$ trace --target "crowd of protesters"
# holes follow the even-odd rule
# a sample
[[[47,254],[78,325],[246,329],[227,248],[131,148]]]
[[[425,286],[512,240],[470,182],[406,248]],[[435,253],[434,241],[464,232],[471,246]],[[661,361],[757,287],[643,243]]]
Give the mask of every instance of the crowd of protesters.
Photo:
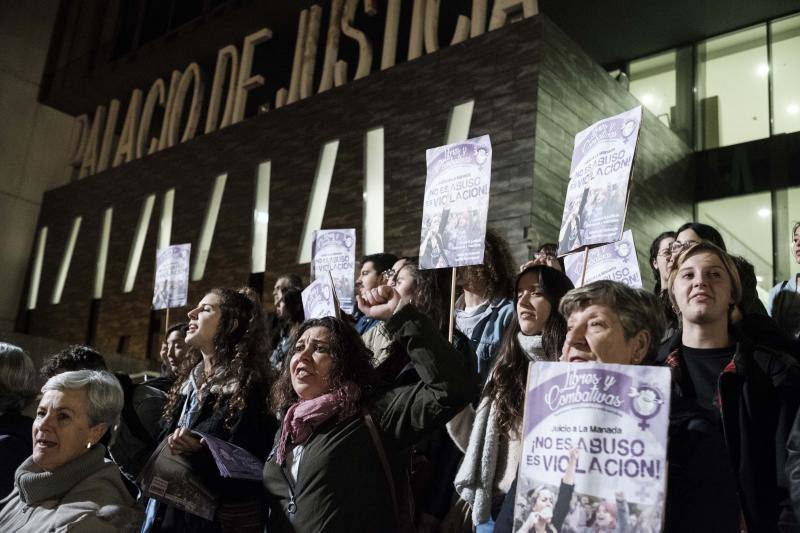
[[[303,280],[289,273],[276,281],[270,314],[252,289],[213,288],[188,314],[188,322],[169,326],[162,347],[162,376],[138,384],[123,373],[110,373],[101,354],[88,346],[73,346],[47,358],[38,378],[30,357],[16,345],[0,344],[0,531],[279,532],[283,531],[606,532],[703,532],[800,532],[800,295],[797,276],[774,285],[766,307],[757,296],[755,271],[746,258],[729,255],[719,231],[709,225],[689,223],[658,235],[649,252],[656,287],[651,291],[602,280],[574,289],[553,244],[540,245],[530,262],[515,266],[507,242],[491,229],[487,230],[483,264],[457,269],[457,294],[451,294],[450,270],[420,270],[418,258],[381,253],[363,257],[356,278],[356,308],[351,315],[305,320],[301,296]],[[665,513],[632,514],[622,492],[593,504],[573,492],[576,458],[573,452],[559,488],[516,489],[522,446],[526,379],[532,364],[556,361],[667,366],[672,378]],[[217,508],[204,518],[142,489],[143,470],[161,449],[210,478]],[[241,447],[263,463],[261,480],[208,476],[211,438]],[[793,227],[793,258],[800,265],[800,222]],[[524,503],[531,512],[521,518],[513,512]],[[22,414],[33,401],[35,419]],[[449,332],[452,300],[455,332]]]

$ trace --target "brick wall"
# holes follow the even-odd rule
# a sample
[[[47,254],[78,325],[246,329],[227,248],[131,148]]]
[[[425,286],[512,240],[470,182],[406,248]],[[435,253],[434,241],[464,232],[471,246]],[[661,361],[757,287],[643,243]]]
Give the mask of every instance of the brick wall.
[[[377,126],[385,127],[385,250],[411,253],[418,245],[425,176],[425,148],[442,144],[451,107],[471,98],[476,101],[469,136],[491,134],[494,153],[489,223],[507,237],[518,262],[528,257],[525,228],[530,226],[534,240],[554,239],[560,219],[573,135],[594,121],[636,105],[634,100],[544,17],[534,17],[346,85],[47,193],[38,223],[49,228],[38,306],[30,313],[21,312],[18,324],[32,334],[75,342],[85,341],[102,212],[113,205],[114,215],[105,286],[98,319],[96,345],[103,351],[114,351],[121,336],[130,336],[129,355],[143,357],[146,352],[156,239],[161,193],[174,186],[176,190],[172,243],[197,242],[213,179],[223,171],[229,174],[204,279],[190,284],[189,303],[198,301],[209,288],[219,285],[239,285],[248,281],[254,184],[259,163],[272,161],[267,269],[263,286],[270,287],[279,273],[293,271],[308,277],[308,266],[295,263],[311,185],[320,149],[325,142],[338,137],[340,144],[322,228],[355,227],[361,238],[364,133]],[[651,115],[646,115],[637,159],[628,226],[635,228],[641,254],[649,244],[649,236],[690,216],[691,189],[685,185],[687,148]],[[121,293],[123,275],[142,202],[149,193],[159,193],[133,292]],[[48,304],[72,218],[84,216],[61,304]],[[173,319],[188,309],[173,310]]]

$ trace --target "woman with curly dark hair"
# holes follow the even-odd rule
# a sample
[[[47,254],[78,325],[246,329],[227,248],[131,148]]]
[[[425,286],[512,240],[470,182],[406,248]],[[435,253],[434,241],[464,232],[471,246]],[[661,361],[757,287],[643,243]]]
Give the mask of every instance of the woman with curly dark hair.
[[[458,268],[458,277],[463,293],[456,303],[456,326],[470,341],[477,356],[476,365],[481,384],[485,381],[501,342],[505,330],[508,326],[514,311],[514,307],[511,299],[513,291],[514,269],[513,259],[507,243],[498,233],[487,228],[483,264]]]
[[[515,477],[521,453],[521,436],[526,382],[529,366],[537,361],[557,361],[566,335],[566,322],[557,310],[561,299],[574,285],[562,272],[543,265],[534,265],[525,269],[517,276],[515,306],[509,327],[505,332],[497,358],[485,385],[477,411],[470,406],[456,416],[447,426],[450,435],[466,455],[456,477],[455,485],[462,501],[469,504],[473,528],[492,523]]]
[[[196,366],[182,370],[170,392],[164,411],[165,433],[172,453],[189,455],[208,454],[205,444],[194,432],[200,432],[228,441],[249,451],[258,458],[265,458],[277,426],[277,421],[269,415],[265,393],[272,383],[267,364],[269,354],[263,312],[257,295],[250,289],[215,288],[205,295],[197,307],[188,313],[189,321],[185,341],[192,351],[199,352],[202,358]],[[260,503],[253,483],[239,480],[223,480],[221,488],[220,508],[213,523],[181,511],[170,505],[151,499],[148,504],[147,518],[142,531],[200,531],[247,530],[260,528]]]
[[[301,328],[290,357],[273,389],[273,406],[283,414],[282,428],[264,468],[263,480],[269,508],[268,529],[271,533],[287,531],[399,531],[411,525],[406,501],[397,497],[397,489],[402,486],[406,470],[407,449],[448,420],[472,400],[476,392],[474,382],[461,357],[437,330],[431,321],[404,298],[396,297],[386,302],[391,315],[386,324],[391,335],[404,346],[421,381],[408,384],[382,382],[372,364],[372,356],[354,329],[342,320],[330,317],[306,321]]]

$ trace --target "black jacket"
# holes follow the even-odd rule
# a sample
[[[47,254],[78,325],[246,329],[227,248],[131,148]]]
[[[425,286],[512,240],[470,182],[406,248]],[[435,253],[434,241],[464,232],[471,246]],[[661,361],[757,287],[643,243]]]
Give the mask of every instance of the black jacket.
[[[666,520],[668,531],[695,531],[700,523],[714,524],[714,531],[728,531],[719,523],[719,513],[728,516],[739,506],[749,531],[769,533],[779,530],[778,524],[795,523],[789,497],[789,485],[786,473],[787,443],[800,402],[800,364],[790,355],[754,344],[735,327],[730,331],[736,342],[735,354],[717,382],[721,409],[719,414],[707,412],[697,405],[681,354],[682,331],[678,330],[659,350],[658,362],[673,367],[673,403],[670,417],[669,474]],[[723,439],[718,439],[720,421]],[[732,491],[732,483],[737,488],[738,496]],[[734,522],[728,526],[738,531]]]
[[[395,517],[387,479],[376,448],[365,424],[363,413],[341,421],[332,418],[318,427],[305,443],[297,481],[290,483],[286,465],[279,466],[272,455],[264,466],[264,486],[270,511],[267,531],[273,533],[282,532],[397,531],[400,527]],[[442,426],[476,396],[477,390],[475,379],[461,356],[435,329],[430,321],[408,304],[385,324],[392,337],[403,343],[420,380],[406,384],[393,384],[380,387],[369,395],[365,408],[371,414],[385,450],[395,485],[406,474],[407,466],[404,461],[411,446]],[[292,500],[297,506],[289,510]]]
[[[0,415],[0,472],[0,500],[13,490],[14,484],[14,475],[18,466],[31,455],[32,445],[32,419],[17,412],[11,412]]]
[[[246,449],[261,460],[265,460],[278,426],[277,420],[267,413],[265,403],[266,391],[256,390],[249,396],[245,409],[238,413],[230,430],[226,428],[224,423],[231,392],[227,386],[219,390],[215,388],[203,398],[199,414],[191,425],[190,429],[214,436]],[[162,532],[185,532],[192,531],[213,532],[220,531],[219,514],[226,507],[253,501],[258,505],[260,490],[258,483],[241,480],[221,479],[220,508],[217,518],[213,523],[159,502],[156,521],[152,530]],[[164,439],[176,429],[184,403],[185,397],[181,396],[176,405],[171,424],[164,428],[160,440]],[[219,394],[223,394],[221,404],[217,408],[216,403]]]

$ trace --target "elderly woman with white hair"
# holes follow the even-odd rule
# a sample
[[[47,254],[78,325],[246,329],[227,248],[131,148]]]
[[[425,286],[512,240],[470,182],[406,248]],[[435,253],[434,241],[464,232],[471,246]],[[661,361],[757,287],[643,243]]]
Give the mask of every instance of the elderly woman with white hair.
[[[20,413],[36,396],[36,375],[32,360],[20,347],[0,341],[0,455],[3,459],[0,463],[0,498],[9,494],[13,488],[14,474],[15,470],[30,453],[31,445],[31,431],[32,419]]]
[[[132,509],[133,500],[124,485],[116,464],[105,459],[106,448],[98,441],[118,421],[123,405],[123,393],[117,379],[108,372],[82,370],[57,374],[45,383],[32,428],[33,452],[20,466],[14,475],[14,491],[0,503],[0,531],[8,532],[27,531],[74,531],[99,532],[132,529],[138,527],[138,513]]]

